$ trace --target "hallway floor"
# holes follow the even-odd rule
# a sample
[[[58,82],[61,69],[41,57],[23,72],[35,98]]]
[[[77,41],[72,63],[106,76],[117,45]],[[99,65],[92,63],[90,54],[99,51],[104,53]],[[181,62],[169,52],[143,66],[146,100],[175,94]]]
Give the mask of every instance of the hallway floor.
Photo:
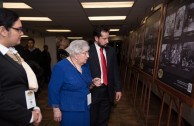
[[[109,126],[142,126],[138,118],[136,113],[131,105],[127,103],[127,101],[125,95],[123,95],[123,96],[120,102],[119,102],[114,106],[112,110],[110,119]],[[52,110],[47,104],[47,98],[48,100],[47,94],[47,90],[46,85],[45,87],[41,92],[38,98],[38,105],[41,109],[43,115],[43,119],[41,124],[39,125],[42,126],[59,126],[59,124],[54,121],[53,120],[53,114]]]

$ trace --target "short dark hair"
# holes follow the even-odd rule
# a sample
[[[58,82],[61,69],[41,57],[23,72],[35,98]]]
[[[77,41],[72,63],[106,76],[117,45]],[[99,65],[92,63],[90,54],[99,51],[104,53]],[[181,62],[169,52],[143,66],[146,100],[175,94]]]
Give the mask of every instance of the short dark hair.
[[[29,38],[28,41],[32,41],[35,45],[35,40],[33,38]]]
[[[101,36],[101,32],[109,32],[109,28],[105,26],[98,26],[94,29],[93,34],[94,38],[95,36],[100,37]]]
[[[4,8],[0,8],[0,26],[4,26],[7,30],[12,27],[15,22],[19,19],[19,15],[15,12]]]
[[[43,48],[48,48],[48,45],[44,45]]]

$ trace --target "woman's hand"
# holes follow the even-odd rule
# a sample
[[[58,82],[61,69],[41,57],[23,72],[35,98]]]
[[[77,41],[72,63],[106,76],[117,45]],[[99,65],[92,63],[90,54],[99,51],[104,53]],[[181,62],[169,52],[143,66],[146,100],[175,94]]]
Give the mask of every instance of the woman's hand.
[[[62,114],[59,108],[53,108],[54,118],[55,121],[60,122],[62,118]]]
[[[97,77],[92,80],[92,81],[95,86],[98,87],[102,85],[101,83],[101,79]]]
[[[36,109],[32,112],[34,113],[35,111],[35,114],[39,117],[35,119],[37,120],[33,121],[33,125],[35,126],[39,126],[41,122],[42,118],[42,115],[40,110],[38,109]]]
[[[102,84],[101,83],[101,79],[97,77],[93,79],[92,82],[92,83],[89,88],[91,89],[96,86],[97,87],[101,86]]]

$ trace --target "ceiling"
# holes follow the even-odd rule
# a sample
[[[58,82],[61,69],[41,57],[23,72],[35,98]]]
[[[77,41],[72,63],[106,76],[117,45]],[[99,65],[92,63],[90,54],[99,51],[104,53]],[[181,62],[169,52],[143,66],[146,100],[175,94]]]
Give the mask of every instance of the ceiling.
[[[29,9],[25,10],[17,9],[14,10],[22,17],[26,16],[45,17],[49,17],[53,22],[30,22],[24,21],[22,22],[24,29],[25,34],[39,34],[42,36],[50,36],[63,35],[67,37],[91,37],[92,35],[93,28],[98,25],[103,25],[107,26],[111,28],[118,28],[121,30],[118,32],[113,32],[110,34],[115,34],[121,36],[128,34],[131,29],[133,29],[139,25],[143,18],[149,14],[151,7],[158,5],[162,0],[136,0],[132,8],[122,8],[112,9],[108,8],[104,9],[85,9],[81,7],[81,2],[104,2],[125,1],[123,0],[3,0],[3,2],[23,2],[32,7],[34,9]],[[127,16],[124,21],[90,21],[87,16],[108,16]],[[50,33],[45,30],[48,29],[56,29],[55,28],[65,29],[69,29],[72,31],[69,33]]]

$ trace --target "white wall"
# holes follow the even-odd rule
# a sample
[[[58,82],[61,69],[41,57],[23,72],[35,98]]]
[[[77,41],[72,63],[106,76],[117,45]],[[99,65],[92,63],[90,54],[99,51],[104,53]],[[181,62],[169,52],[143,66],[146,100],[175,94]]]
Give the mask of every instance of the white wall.
[[[56,37],[45,37],[45,44],[49,46],[47,47],[50,49],[48,49],[50,53],[51,57],[51,70],[53,67],[55,63],[56,65],[57,60],[57,56],[56,52],[57,54],[56,47]]]
[[[42,37],[36,37],[34,38],[35,42],[35,47],[38,48],[42,51],[43,50],[44,42],[44,38]]]

